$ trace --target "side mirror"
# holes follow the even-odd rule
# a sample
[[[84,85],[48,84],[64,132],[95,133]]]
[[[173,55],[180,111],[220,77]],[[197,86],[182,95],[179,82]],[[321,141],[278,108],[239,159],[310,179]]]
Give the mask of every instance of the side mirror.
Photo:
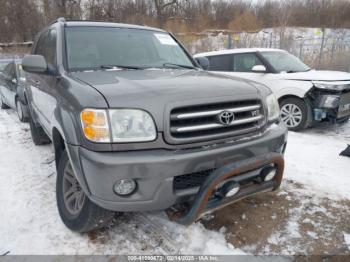
[[[48,68],[47,63],[44,57],[40,55],[26,55],[22,60],[22,67],[24,71],[31,73],[44,73],[46,72]]]
[[[253,65],[252,72],[259,73],[266,73],[267,71],[266,67],[263,65],[255,65],[254,67]]]
[[[208,58],[204,57],[199,57],[195,58],[196,62],[203,68],[201,69],[208,70],[209,68],[209,62]]]

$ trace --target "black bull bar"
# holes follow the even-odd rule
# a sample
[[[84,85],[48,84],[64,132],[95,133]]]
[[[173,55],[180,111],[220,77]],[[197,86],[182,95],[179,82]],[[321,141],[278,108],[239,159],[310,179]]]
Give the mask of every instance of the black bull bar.
[[[249,196],[262,192],[272,191],[277,189],[280,186],[283,175],[284,167],[284,159],[282,154],[276,153],[269,153],[265,155],[229,164],[217,169],[211,173],[201,186],[190,205],[186,208],[179,209],[171,208],[167,209],[166,212],[170,220],[184,225],[188,225],[196,221],[204,214],[224,207]],[[234,195],[229,197],[225,197],[219,200],[213,200],[212,197],[218,186],[226,180],[231,180],[245,173],[269,166],[269,165],[274,167],[276,171],[276,174],[272,180],[250,185],[242,188]]]

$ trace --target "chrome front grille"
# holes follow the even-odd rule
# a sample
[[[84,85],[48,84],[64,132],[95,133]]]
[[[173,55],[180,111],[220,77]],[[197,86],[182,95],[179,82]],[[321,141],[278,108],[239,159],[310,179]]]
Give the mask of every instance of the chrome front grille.
[[[262,103],[258,100],[246,100],[244,101],[237,101],[186,106],[178,107],[171,110],[170,117],[170,133],[171,137],[177,140],[195,140],[207,138],[217,138],[225,136],[237,136],[258,131],[265,123],[264,111]]]

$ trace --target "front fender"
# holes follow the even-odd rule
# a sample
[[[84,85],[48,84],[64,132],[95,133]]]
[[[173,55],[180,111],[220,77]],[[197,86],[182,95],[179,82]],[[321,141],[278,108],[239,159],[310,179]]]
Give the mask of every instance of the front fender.
[[[112,145],[108,143],[94,143],[86,139],[83,133],[78,114],[73,111],[70,111],[61,106],[57,106],[54,111],[51,122],[51,138],[54,128],[56,128],[62,137],[65,143],[76,146],[82,146],[92,151],[112,151]]]
[[[76,145],[81,145],[81,136],[80,127],[77,122],[75,115],[67,110],[66,110],[60,106],[55,108],[52,118],[51,123],[52,128],[51,132],[51,136],[52,136],[52,132],[55,127],[61,135],[64,141],[69,144]]]
[[[309,81],[296,81],[284,80],[282,81],[278,81],[278,83],[276,83],[276,85],[271,88],[275,94],[278,99],[284,96],[295,96],[301,98],[305,98],[308,92],[313,88],[313,84]]]

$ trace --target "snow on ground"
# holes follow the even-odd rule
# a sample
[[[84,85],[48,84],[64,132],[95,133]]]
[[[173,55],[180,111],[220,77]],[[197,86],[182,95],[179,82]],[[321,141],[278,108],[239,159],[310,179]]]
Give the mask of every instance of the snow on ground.
[[[302,184],[307,188],[322,194],[327,197],[334,199],[345,198],[350,199],[350,158],[339,156],[339,153],[345,149],[350,142],[350,123],[337,129],[338,134],[335,133],[334,129],[330,128],[328,124],[323,124],[315,130],[308,130],[303,133],[297,133],[289,132],[289,139],[287,147],[285,160],[286,166],[285,178],[293,180]],[[320,131],[320,128],[328,128],[328,132],[324,131]]]
[[[14,112],[10,110],[0,110],[0,147],[1,151],[0,166],[0,255],[9,251],[12,254],[242,254],[243,252],[227,242],[227,229],[220,226],[221,230],[214,231],[206,229],[201,222],[185,227],[168,221],[163,213],[146,213],[126,214],[116,219],[113,225],[107,230],[99,231],[94,234],[83,235],[72,232],[66,228],[60,220],[56,206],[55,193],[55,170],[51,145],[35,147],[30,138],[29,124],[20,124]],[[331,127],[326,124],[302,133],[290,133],[286,155],[285,181],[282,185],[282,190],[277,196],[288,198],[291,192],[302,202],[302,206],[295,209],[287,224],[285,231],[272,232],[268,239],[272,243],[277,244],[285,239],[287,244],[284,254],[292,254],[295,249],[288,244],[288,239],[284,236],[289,235],[296,239],[300,237],[300,219],[305,216],[304,207],[309,205],[307,197],[314,196],[319,198],[326,197],[335,200],[346,199],[350,199],[350,158],[340,157],[339,154],[350,141],[350,123],[340,127]],[[324,210],[322,206],[314,205],[312,209],[308,208],[309,215],[319,212],[332,216],[331,211]],[[348,229],[344,227],[344,240],[349,247],[350,239]],[[317,237],[312,230],[308,230],[307,235],[313,239]],[[297,182],[304,187],[299,189],[287,181]],[[248,224],[246,215],[242,214],[242,219]]]

